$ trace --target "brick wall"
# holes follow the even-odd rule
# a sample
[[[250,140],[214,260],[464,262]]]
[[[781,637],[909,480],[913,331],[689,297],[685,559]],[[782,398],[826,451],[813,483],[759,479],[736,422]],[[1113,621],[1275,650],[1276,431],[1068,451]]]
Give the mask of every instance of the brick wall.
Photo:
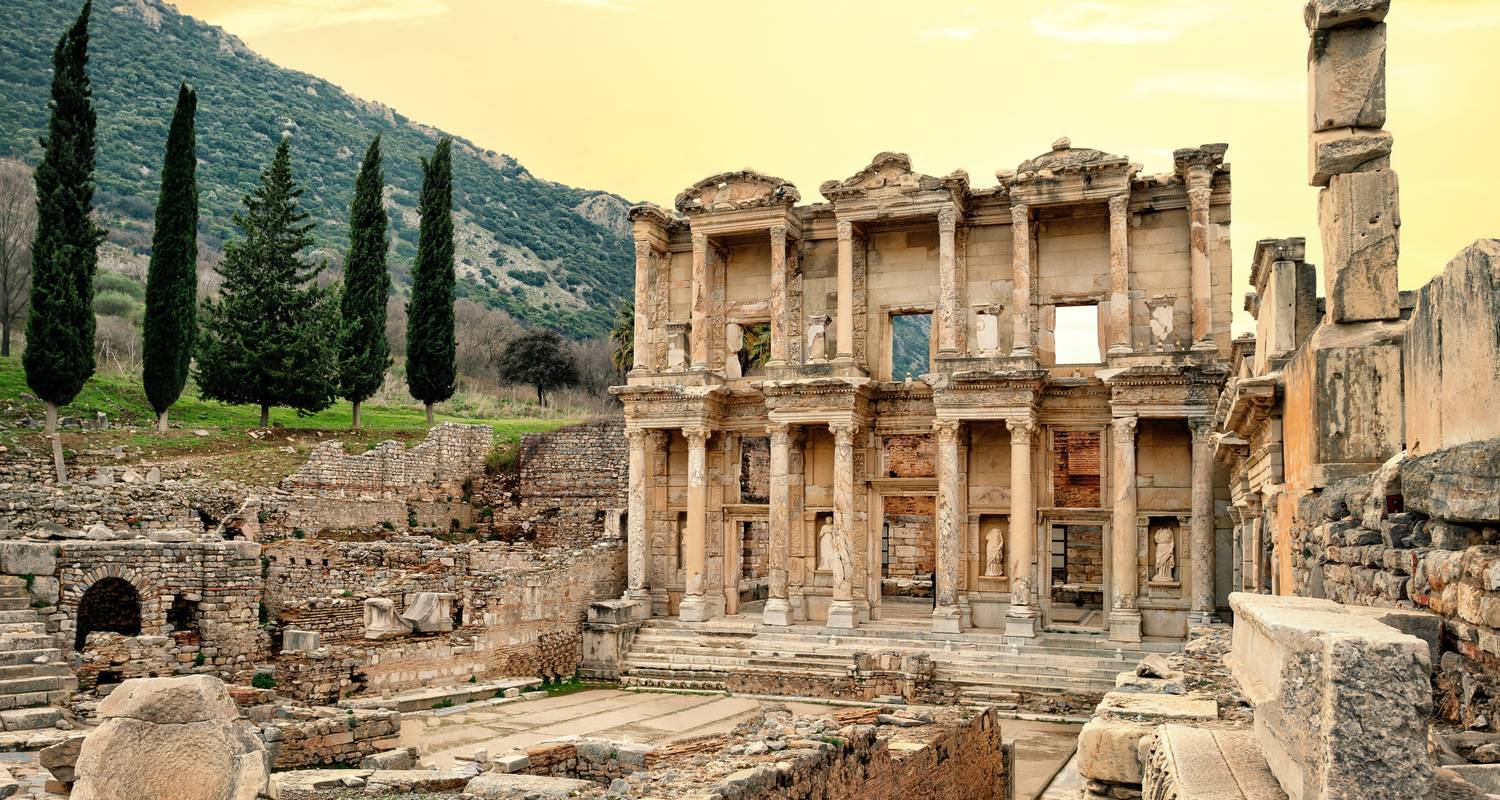
[[[928,496],[909,497],[899,496],[883,497],[885,533],[885,563],[883,577],[896,583],[890,584],[891,593],[930,596],[932,576],[935,568],[935,498]],[[921,587],[911,587],[911,582],[919,578],[923,582]]]
[[[1076,431],[1052,430],[1054,463],[1053,478],[1053,505],[1064,508],[1097,508],[1102,506],[1100,475],[1100,433],[1096,431]]]

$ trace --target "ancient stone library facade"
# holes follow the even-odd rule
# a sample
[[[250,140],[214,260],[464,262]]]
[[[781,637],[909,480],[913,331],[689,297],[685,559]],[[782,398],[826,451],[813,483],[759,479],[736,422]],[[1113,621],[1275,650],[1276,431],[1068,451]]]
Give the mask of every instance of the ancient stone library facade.
[[[1106,631],[1115,640],[1181,636],[1224,606],[1229,577],[1216,561],[1228,542],[1227,483],[1214,462],[1210,433],[1231,350],[1230,173],[1223,144],[1177,150],[1174,171],[1149,176],[1127,158],[1061,141],[1046,152],[998,173],[999,186],[976,189],[962,170],[939,177],[917,172],[906,154],[882,153],[857,174],[821,185],[822,203],[804,204],[797,186],[751,169],[711,176],[683,190],[671,211],[647,203],[632,209],[637,258],[635,352],[627,384],[614,390],[624,403],[629,443],[628,594],[655,615],[702,621],[748,608],[770,626],[812,620],[840,630],[881,619],[883,602],[894,596],[930,598],[933,631],[951,633],[977,629],[1028,638],[1048,629]]]

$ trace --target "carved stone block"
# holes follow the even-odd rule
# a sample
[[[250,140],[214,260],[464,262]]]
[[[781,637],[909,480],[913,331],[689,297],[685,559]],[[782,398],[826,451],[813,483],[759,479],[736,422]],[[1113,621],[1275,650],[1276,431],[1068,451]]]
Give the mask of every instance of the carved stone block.
[[[1309,184],[1325,188],[1333,175],[1389,169],[1393,138],[1389,132],[1377,129],[1341,128],[1312,133],[1309,140]]]
[[[1389,10],[1391,0],[1308,0],[1304,9],[1304,19],[1309,31],[1326,30],[1343,26],[1359,24],[1369,25],[1382,22]]]
[[[1329,31],[1317,31],[1313,35],[1308,58],[1310,132],[1349,127],[1382,128],[1386,118],[1386,26],[1382,24],[1367,27],[1345,28]]]
[[[1324,285],[1329,321],[1340,323],[1399,318],[1397,263],[1399,251],[1399,212],[1398,179],[1392,170],[1333,175],[1328,186],[1319,195],[1319,221],[1325,256]]]

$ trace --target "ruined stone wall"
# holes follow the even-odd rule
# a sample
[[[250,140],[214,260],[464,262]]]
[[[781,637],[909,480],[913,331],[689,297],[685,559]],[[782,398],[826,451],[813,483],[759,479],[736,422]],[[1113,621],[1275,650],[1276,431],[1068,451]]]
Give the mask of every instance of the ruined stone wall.
[[[306,463],[282,482],[283,488],[306,491],[310,490],[331,496],[343,496],[390,492],[406,497],[458,494],[464,481],[482,472],[485,457],[493,446],[493,430],[487,426],[441,423],[431,428],[423,441],[409,448],[397,441],[386,441],[363,453],[347,454],[341,441],[325,442],[315,447]]]
[[[520,444],[518,480],[511,504],[490,496],[484,499],[494,506],[495,527],[503,533],[529,539],[544,547],[581,547],[590,545],[607,535],[621,535],[616,523],[624,508],[628,477],[628,456],[623,417],[610,417],[543,433],[527,434]]]
[[[916,592],[922,596],[929,596],[936,561],[935,498],[928,496],[913,497],[901,496],[888,496],[883,498],[885,531],[886,535],[884,577],[898,583],[884,587],[905,595],[913,592],[901,591],[900,581],[908,583],[919,578],[925,583],[926,592]]]
[[[1500,435],[1500,414],[1495,414],[1494,398],[1500,395],[1500,307],[1500,239],[1481,239],[1454,257],[1443,272],[1421,289],[1403,341],[1406,442],[1412,452],[1426,452]]]
[[[100,467],[62,487],[55,486],[55,474],[50,461],[8,457],[0,462],[0,529],[27,531],[47,523],[65,529],[82,529],[95,524],[140,530],[185,529],[200,531],[211,528],[241,505],[249,490],[235,482],[194,479],[162,479],[158,471]]]
[[[275,717],[262,727],[261,736],[271,754],[273,770],[282,770],[324,766],[355,766],[366,756],[399,747],[400,713],[392,710],[280,708]]]
[[[102,631],[90,634],[75,671],[80,691],[89,691],[102,684],[112,684],[134,678],[162,677],[192,673],[200,669],[214,670],[199,663],[202,638],[194,631],[173,632],[167,635],[128,636],[112,632]]]

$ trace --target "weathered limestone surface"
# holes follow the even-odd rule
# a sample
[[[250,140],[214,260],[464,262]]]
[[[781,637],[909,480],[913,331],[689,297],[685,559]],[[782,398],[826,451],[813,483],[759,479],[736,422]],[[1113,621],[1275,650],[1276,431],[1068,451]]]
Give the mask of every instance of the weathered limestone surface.
[[[1326,188],[1334,175],[1389,169],[1394,136],[1384,130],[1363,128],[1338,128],[1313,133],[1309,140],[1309,184]]]
[[[1405,461],[1401,466],[1401,486],[1406,508],[1446,522],[1489,524],[1500,523],[1500,439],[1489,439],[1459,445]]]
[[[1278,800],[1287,797],[1269,769],[1252,732],[1243,730],[1216,730],[1169,724],[1156,728],[1144,774],[1142,800]]]
[[[1493,399],[1500,396],[1500,340],[1494,331],[1500,330],[1500,239],[1480,239],[1457,255],[1440,274],[1420,290],[1404,341],[1404,381],[1408,447],[1417,454],[1474,441],[1500,436],[1500,414],[1496,414]]]
[[[1329,321],[1339,323],[1398,318],[1399,308],[1396,288],[1400,217],[1396,174],[1388,170],[1332,175],[1327,188],[1319,194],[1319,221],[1325,255],[1324,286]]]
[[[1427,761],[1425,727],[1432,700],[1427,675],[1431,666],[1427,643],[1370,618],[1345,612],[1337,603],[1309,598],[1277,597],[1237,593],[1230,596],[1236,619],[1231,668],[1255,710],[1255,735],[1273,772],[1292,800],[1320,800],[1356,796],[1373,800],[1422,797],[1431,780],[1431,767]]]
[[[1310,130],[1315,132],[1339,128],[1381,128],[1385,124],[1386,112],[1385,61],[1386,57],[1386,25],[1381,24],[1313,31],[1309,58]]]
[[[1384,20],[1391,4],[1390,0],[1308,0],[1304,9],[1304,19],[1310,32],[1317,30],[1325,30],[1347,25],[1376,24]]]

